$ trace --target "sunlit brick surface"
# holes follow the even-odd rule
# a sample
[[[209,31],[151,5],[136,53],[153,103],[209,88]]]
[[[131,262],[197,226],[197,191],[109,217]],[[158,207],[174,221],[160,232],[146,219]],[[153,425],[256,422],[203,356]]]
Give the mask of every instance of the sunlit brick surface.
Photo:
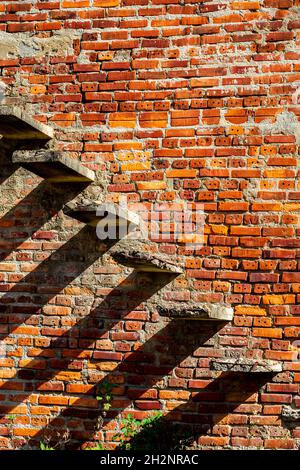
[[[11,164],[8,153],[1,154],[0,287],[0,336],[0,449],[37,448],[51,433],[55,444],[63,440],[61,435],[68,429],[67,447],[78,448],[99,440],[109,449],[118,445],[113,439],[125,415],[143,418],[161,409],[165,420],[188,427],[192,447],[200,449],[299,449],[300,429],[282,419],[282,406],[299,407],[300,366],[296,341],[300,331],[299,217],[300,195],[298,176],[300,129],[300,91],[300,31],[299,0],[222,1],[198,0],[162,0],[2,1],[0,5],[0,80],[6,84],[7,99],[54,129],[58,147],[96,172],[97,181],[84,190],[94,200],[117,202],[120,194],[127,194],[131,209],[138,212],[140,203],[189,201],[203,203],[205,215],[204,244],[197,249],[175,242],[172,234],[159,245],[161,253],[184,257],[185,273],[173,279],[127,270],[108,255],[106,244],[97,240],[95,231],[62,214],[62,207],[81,192],[77,186],[54,187],[25,170]],[[162,319],[154,308],[159,302],[225,304],[234,308],[233,322],[223,323]],[[283,373],[255,375],[212,371],[209,363],[229,357],[277,361],[283,365]],[[112,384],[111,408],[103,414],[102,402],[96,399],[106,381]]]

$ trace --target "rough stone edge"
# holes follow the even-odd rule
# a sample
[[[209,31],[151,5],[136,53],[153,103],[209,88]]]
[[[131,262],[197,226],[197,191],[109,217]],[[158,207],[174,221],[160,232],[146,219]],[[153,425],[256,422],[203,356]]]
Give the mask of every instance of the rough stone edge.
[[[288,405],[284,405],[282,409],[282,418],[286,421],[293,422],[300,421],[300,409],[295,409]]]
[[[131,234],[119,241],[108,253],[114,260],[123,265],[134,269],[141,272],[153,272],[177,275],[184,273],[184,265],[182,260],[178,257],[171,257],[170,255],[159,252],[159,243],[152,241],[147,238],[141,238],[145,235],[141,232],[137,231],[133,238]]]
[[[162,256],[155,253],[146,252],[142,252],[135,250],[114,250],[110,255],[118,262],[126,266],[134,268],[135,270],[146,271],[148,270],[144,267],[149,265],[149,272],[163,272],[177,274],[183,274],[183,268],[175,263]],[[152,266],[154,269],[150,270]]]
[[[223,372],[233,372],[256,373],[275,373],[282,372],[283,368],[283,364],[277,361],[267,360],[244,359],[242,358],[237,359],[233,358],[224,358],[217,360],[212,360],[210,366],[211,370]]]
[[[234,312],[232,308],[228,306],[219,304],[210,304],[203,304],[189,305],[183,304],[182,306],[166,305],[159,305],[157,309],[161,316],[164,316],[176,319],[205,320],[222,321],[232,321]]]
[[[121,218],[138,227],[140,224],[140,217],[135,213],[131,211],[126,210],[117,204],[113,203],[100,203],[91,201],[85,204],[83,203],[77,203],[72,201],[65,205],[63,209],[64,213],[70,217],[77,219],[72,213],[77,212],[96,212],[100,209],[111,214],[116,215]],[[97,215],[94,216],[97,218]]]
[[[40,150],[36,151],[24,150],[19,150],[14,152],[12,158],[12,162],[15,163],[24,164],[25,168],[27,166],[34,167],[34,163],[40,163],[49,164],[58,162],[67,168],[71,169],[73,173],[78,173],[79,175],[84,177],[88,181],[92,182],[95,181],[95,172],[87,168],[78,161],[67,156],[63,152],[52,150]],[[49,180],[55,181],[56,177],[51,177],[50,175]],[[34,168],[30,168],[34,173]]]

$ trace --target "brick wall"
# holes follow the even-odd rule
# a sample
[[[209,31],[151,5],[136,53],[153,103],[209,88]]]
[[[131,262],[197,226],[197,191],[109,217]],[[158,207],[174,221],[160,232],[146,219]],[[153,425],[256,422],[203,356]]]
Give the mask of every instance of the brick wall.
[[[171,239],[159,244],[162,252],[185,257],[186,273],[173,280],[132,272],[113,261],[107,252],[107,246],[96,239],[94,231],[63,215],[62,206],[77,195],[78,189],[71,185],[55,187],[1,157],[0,286],[1,337],[0,378],[0,449],[37,448],[47,434],[69,430],[72,448],[101,439],[109,449],[115,446],[112,438],[127,413],[141,419],[158,410],[168,413],[167,420],[187,426],[197,448],[235,448],[298,449],[300,430],[281,419],[283,405],[299,407],[300,368],[294,343],[300,332],[299,302],[299,197],[298,167],[300,130],[297,88],[300,82],[299,51],[300,32],[299,0],[221,1],[161,0],[3,1],[0,5],[0,73],[10,99],[39,120],[54,127],[59,147],[97,173],[97,182],[85,190],[92,199],[117,201],[120,194],[126,194],[136,210],[140,202],[195,201],[205,204],[205,246],[194,250]],[[236,310],[232,323],[217,325],[211,322],[168,320],[147,307],[153,295],[164,301],[228,304]],[[225,356],[283,361],[283,372],[273,375],[222,373],[210,370],[211,361]],[[95,397],[105,380],[112,384],[112,406],[106,415]]]

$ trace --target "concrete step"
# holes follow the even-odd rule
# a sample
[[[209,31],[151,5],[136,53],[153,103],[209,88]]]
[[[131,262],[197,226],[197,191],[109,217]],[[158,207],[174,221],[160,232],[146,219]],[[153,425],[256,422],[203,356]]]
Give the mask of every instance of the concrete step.
[[[277,373],[283,371],[283,366],[282,362],[270,360],[258,359],[253,359],[243,358],[224,358],[211,361],[210,368],[215,371],[230,372],[255,373]]]
[[[119,263],[125,266],[133,268],[137,271],[148,272],[167,273],[177,275],[183,273],[183,267],[172,257],[157,252],[157,245],[150,242],[143,242],[139,240],[125,239],[112,250],[111,256]]]
[[[33,151],[27,150],[18,150],[13,153],[12,159],[13,163],[17,163],[37,175],[53,183],[92,183],[95,179],[95,175],[93,171],[87,168],[78,161],[67,156],[64,152],[52,150],[42,150]]]
[[[40,141],[44,143],[53,138],[54,132],[52,128],[34,119],[22,109],[16,106],[4,105],[0,105],[0,135],[2,135],[4,139],[17,142],[18,144],[23,143],[27,145],[30,144],[35,144]]]
[[[175,302],[168,305],[158,305],[157,309],[160,315],[163,316],[179,320],[189,320],[208,321],[212,321],[216,322],[218,321],[225,322],[223,321],[230,322],[233,318],[233,309],[229,306],[217,304],[204,304],[190,305],[186,303],[182,302],[179,303]]]
[[[116,229],[124,228],[124,236],[129,232],[139,226],[140,220],[137,214],[127,210],[118,205],[113,203],[88,202],[77,202],[79,203],[73,202],[67,203],[63,209],[65,214],[79,221],[92,226],[95,227],[102,223],[105,227],[108,223],[112,229],[112,234],[115,227]]]

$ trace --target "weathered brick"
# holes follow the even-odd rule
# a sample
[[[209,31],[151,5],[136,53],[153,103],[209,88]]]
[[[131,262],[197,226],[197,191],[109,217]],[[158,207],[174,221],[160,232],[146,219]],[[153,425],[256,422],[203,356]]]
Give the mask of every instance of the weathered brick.
[[[300,433],[296,428],[287,434],[281,416],[283,404],[300,407],[298,395],[300,378],[298,338],[300,329],[299,227],[300,187],[297,160],[299,149],[294,127],[299,112],[296,86],[300,79],[299,54],[296,50],[299,26],[293,0],[205,2],[170,0],[66,0],[35,2],[6,1],[0,4],[0,29],[3,33],[0,63],[1,80],[8,85],[9,100],[22,103],[33,118],[54,128],[54,145],[96,172],[96,183],[82,188],[72,183],[48,185],[30,172],[19,169],[12,174],[9,165],[2,165],[0,265],[0,343],[1,414],[16,416],[10,428],[5,417],[1,426],[0,449],[37,447],[47,433],[50,416],[54,432],[69,428],[78,449],[98,438],[109,451],[117,446],[113,438],[122,418],[130,414],[140,420],[159,410],[169,414],[161,420],[189,423],[197,449],[297,449]],[[154,236],[160,254],[182,258],[184,272],[175,278],[132,271],[112,259],[106,242],[95,240],[94,228],[80,226],[61,211],[66,201],[75,197],[119,203],[126,194],[129,210],[139,213],[148,226],[152,204],[164,204],[164,213],[151,222],[161,231]],[[271,382],[231,376],[228,391],[228,377],[211,370],[211,361],[233,355],[282,361],[283,369]],[[216,323],[166,319],[156,312],[160,301],[183,309],[190,303],[219,311],[221,304],[235,309],[233,321],[217,327]],[[181,217],[180,201],[203,211],[199,232],[194,236],[196,211],[184,227],[192,233],[176,234]],[[97,432],[103,401],[95,399],[105,381],[111,383],[111,406]],[[176,218],[169,223],[167,203],[174,203]]]

